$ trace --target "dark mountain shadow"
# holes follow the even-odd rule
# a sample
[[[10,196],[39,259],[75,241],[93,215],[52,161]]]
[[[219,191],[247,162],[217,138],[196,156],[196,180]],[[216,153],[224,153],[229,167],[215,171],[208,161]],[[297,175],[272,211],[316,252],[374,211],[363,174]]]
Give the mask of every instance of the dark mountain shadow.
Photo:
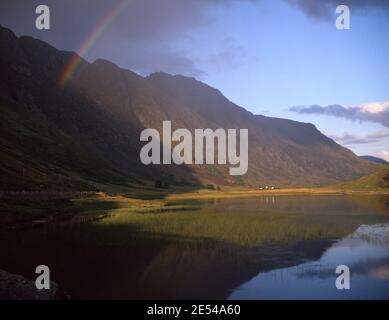
[[[119,70],[119,79],[115,78],[118,68],[106,63],[91,65],[81,59],[79,69],[76,77],[63,86],[58,83],[58,77],[66,67],[69,60],[74,59],[74,54],[59,51],[44,42],[27,37],[17,38],[10,30],[0,28],[0,41],[2,49],[0,53],[0,66],[2,71],[0,76],[1,134],[1,146],[0,155],[2,180],[0,184],[0,190],[99,190],[98,185],[141,186],[144,180],[154,181],[158,179],[173,185],[185,181],[193,185],[200,183],[188,166],[145,166],[140,163],[139,152],[142,146],[139,140],[140,132],[146,127],[133,115],[133,107],[129,103],[131,88],[126,86],[121,93],[115,90],[116,86],[122,82],[138,86],[133,80],[138,81],[141,77],[126,71]],[[99,93],[94,95],[86,89],[88,85],[102,93],[106,100],[102,102]],[[103,72],[104,81],[96,83],[96,73]],[[108,88],[109,97],[104,90],[108,82],[113,85]]]

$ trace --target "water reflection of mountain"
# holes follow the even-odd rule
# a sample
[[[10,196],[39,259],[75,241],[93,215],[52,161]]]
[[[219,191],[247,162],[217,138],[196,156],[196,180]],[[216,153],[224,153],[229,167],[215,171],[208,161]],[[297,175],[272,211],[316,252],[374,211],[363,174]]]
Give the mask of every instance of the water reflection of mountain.
[[[292,266],[307,260],[319,259],[322,254],[331,244],[332,240],[303,241],[287,245],[276,245],[259,248],[245,248],[225,244],[209,243],[198,244],[188,243],[173,243],[167,244],[144,241],[131,244],[119,245],[107,242],[114,236],[99,229],[98,233],[93,227],[81,224],[51,228],[33,230],[22,238],[18,237],[12,245],[8,242],[6,247],[0,243],[1,268],[33,279],[35,275],[31,266],[35,266],[43,262],[50,266],[53,280],[58,283],[61,293],[73,299],[226,299],[233,289],[256,275],[259,270],[266,271],[276,268]],[[97,233],[102,242],[96,246],[91,240]]]
[[[278,269],[260,274],[236,289],[230,298],[267,298],[266,291],[272,292],[277,288],[283,288],[286,293],[293,288],[296,288],[296,297],[310,298],[311,291],[310,284],[316,284],[317,290],[311,298],[333,298],[340,294],[334,285],[336,277],[335,270],[338,265],[346,265],[350,268],[351,278],[357,289],[346,295],[350,298],[389,298],[389,224],[379,224],[375,225],[361,225],[356,231],[333,244],[326,250],[319,259],[292,267]],[[367,296],[363,296],[363,288],[366,288]],[[387,289],[386,294],[379,291]],[[273,290],[268,290],[271,285]],[[282,297],[282,290],[280,296]]]
[[[110,224],[97,222],[52,224],[4,236],[0,233],[0,269],[34,280],[36,266],[43,263],[50,266],[52,280],[58,283],[59,289],[72,299],[181,299],[200,298],[204,299],[245,298],[257,299],[264,298],[320,298],[320,290],[324,290],[329,298],[338,298],[334,292],[335,266],[339,264],[350,265],[353,278],[352,288],[358,287],[358,281],[366,282],[359,287],[370,288],[370,297],[379,292],[383,298],[389,290],[384,284],[389,275],[388,250],[388,225],[383,224],[389,219],[374,206],[368,210],[363,205],[353,203],[349,197],[321,197],[276,197],[273,203],[271,198],[234,199],[203,202],[193,201],[190,207],[201,206],[195,214],[221,213],[233,213],[243,219],[247,216],[266,214],[273,217],[278,214],[292,216],[291,221],[297,221],[308,229],[317,225],[333,228],[342,227],[345,235],[350,229],[350,235],[335,242],[332,233],[317,234],[317,238],[300,236],[275,243],[270,241],[259,248],[233,245],[229,242],[186,237],[173,234],[140,233],[135,224],[128,223]],[[288,225],[282,224],[282,231],[288,232]],[[307,293],[307,287],[313,290]]]

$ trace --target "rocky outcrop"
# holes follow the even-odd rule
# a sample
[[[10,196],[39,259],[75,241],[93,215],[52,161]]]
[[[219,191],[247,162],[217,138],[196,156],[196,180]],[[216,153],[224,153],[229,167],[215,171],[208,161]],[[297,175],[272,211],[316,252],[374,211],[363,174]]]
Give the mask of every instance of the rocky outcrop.
[[[3,270],[0,270],[0,300],[48,300],[55,299],[56,295],[58,291],[58,285],[54,282],[50,282],[50,290],[38,290],[35,285],[35,281],[28,279],[23,276],[9,273]]]

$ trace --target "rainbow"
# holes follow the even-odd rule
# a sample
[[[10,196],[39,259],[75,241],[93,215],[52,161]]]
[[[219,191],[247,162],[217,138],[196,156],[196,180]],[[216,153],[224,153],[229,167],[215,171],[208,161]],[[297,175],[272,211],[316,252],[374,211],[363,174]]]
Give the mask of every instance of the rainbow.
[[[86,39],[82,44],[76,51],[77,53],[72,55],[65,67],[60,74],[59,79],[59,83],[61,87],[65,86],[67,82],[71,77],[74,73],[80,64],[82,58],[93,45],[99,37],[110,24],[129,2],[128,0],[121,0],[116,2],[112,9],[101,19],[99,21],[93,29],[88,35]]]

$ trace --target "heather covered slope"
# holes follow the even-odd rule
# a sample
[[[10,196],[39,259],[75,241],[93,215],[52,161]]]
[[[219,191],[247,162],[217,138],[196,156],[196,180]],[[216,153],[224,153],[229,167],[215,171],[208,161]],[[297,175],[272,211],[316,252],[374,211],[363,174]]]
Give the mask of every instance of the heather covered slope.
[[[344,183],[339,185],[339,187],[347,189],[356,190],[366,190],[385,189],[389,189],[389,165],[384,165],[386,166],[381,166],[381,168],[370,174],[349,182]]]
[[[372,171],[376,166],[372,163],[361,159],[322,134],[313,125],[298,122],[255,115],[229,101],[217,90],[192,78],[158,73],[145,78],[105,60],[98,60],[92,63],[81,60],[78,68],[69,82],[63,86],[59,84],[59,77],[74,54],[57,50],[44,42],[27,37],[17,38],[10,30],[0,27],[0,134],[0,158],[1,190],[57,189],[90,190],[101,184],[133,185],[145,181],[163,180],[176,184],[233,184],[255,186],[266,184],[285,186],[314,186],[334,183],[359,177]],[[249,171],[244,177],[233,177],[228,175],[228,166],[174,166],[143,166],[139,160],[139,134],[145,128],[161,128],[163,120],[172,120],[173,128],[224,128],[249,129]]]

